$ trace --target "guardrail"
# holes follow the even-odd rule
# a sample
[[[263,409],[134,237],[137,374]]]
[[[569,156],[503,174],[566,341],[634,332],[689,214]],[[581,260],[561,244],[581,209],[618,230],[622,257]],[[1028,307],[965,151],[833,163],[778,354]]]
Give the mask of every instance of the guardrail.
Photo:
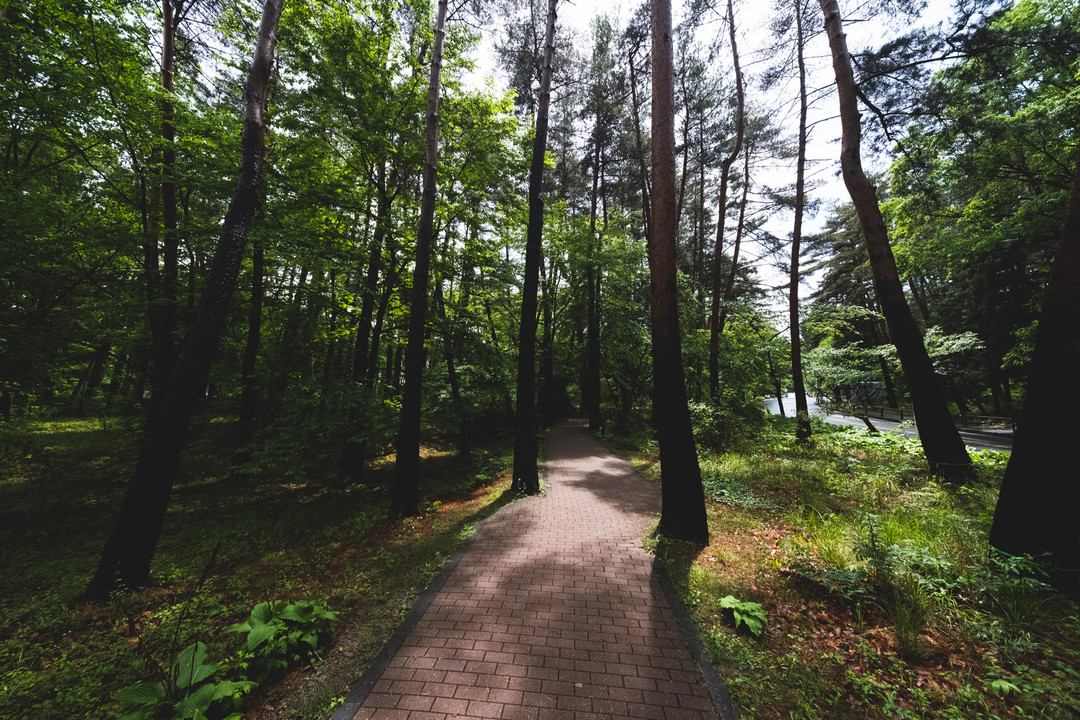
[[[894,408],[886,406],[845,403],[822,403],[821,406],[843,414],[848,414],[856,417],[865,416],[875,418],[902,422],[915,419],[913,408],[905,407]],[[952,415],[958,427],[965,428],[979,428],[1015,431],[1015,420],[1009,417],[1001,416],[990,416],[961,413]]]

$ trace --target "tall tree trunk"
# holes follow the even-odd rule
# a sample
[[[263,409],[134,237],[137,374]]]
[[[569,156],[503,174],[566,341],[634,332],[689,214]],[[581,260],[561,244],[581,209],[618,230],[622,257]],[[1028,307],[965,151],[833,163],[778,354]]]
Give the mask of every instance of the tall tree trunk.
[[[542,238],[544,214],[543,185],[544,161],[548,130],[548,125],[557,0],[549,0],[539,101],[537,109],[529,188],[529,217],[527,231],[521,314],[517,379],[517,403],[515,413],[515,438],[513,472],[513,488],[516,492],[532,495],[540,491],[537,463],[538,452],[535,367],[539,274],[542,252]]]
[[[396,267],[396,246],[392,243],[388,249],[388,273],[384,281],[384,287],[380,296],[374,324],[372,328],[366,383],[368,387],[373,387],[378,370],[380,353],[383,352],[381,345],[384,329],[386,316],[400,273],[405,269]],[[393,336],[384,353],[389,358],[392,354],[392,344]],[[386,382],[390,382],[391,374],[388,370],[385,374]]]
[[[455,411],[457,424],[454,434],[459,456],[465,458],[471,454],[468,438],[468,418],[461,392],[460,381],[456,364],[455,348],[459,318],[457,313],[452,317],[446,307],[443,286],[443,278],[441,274],[434,295],[434,300],[437,304],[443,329],[443,356],[447,370],[447,380],[450,388],[452,405]],[[471,271],[467,261],[463,261],[462,285],[458,293],[465,294],[467,290],[467,272]],[[449,246],[450,234],[448,228],[446,246]]]
[[[408,337],[405,359],[405,382],[396,447],[396,459],[391,498],[390,515],[394,519],[419,514],[420,432],[423,370],[425,363],[424,339],[426,334],[429,272],[436,198],[438,138],[438,112],[447,4],[447,0],[440,0],[438,5],[427,104],[426,151],[420,220],[415,249],[413,285],[411,294]]]
[[[297,358],[300,353],[298,340],[302,319],[301,307],[308,277],[308,267],[300,267],[299,275],[286,312],[286,317],[279,344],[282,349],[282,354],[275,369],[278,377],[271,383],[272,393],[278,404],[283,402],[285,393],[289,386],[289,380],[298,362]]]
[[[554,423],[556,412],[554,374],[554,309],[555,293],[554,278],[548,279],[542,257],[541,261],[541,312],[543,317],[542,336],[542,343],[540,355],[540,377],[538,407],[538,416],[542,428],[548,428]]]
[[[812,436],[802,363],[801,336],[801,325],[799,307],[799,297],[802,227],[805,204],[805,177],[808,103],[807,99],[803,20],[804,0],[794,0],[797,37],[797,59],[799,79],[800,106],[794,223],[793,227],[789,287],[789,324],[793,386],[796,408],[796,442],[808,444]]]
[[[600,355],[597,267],[596,253],[600,240],[597,231],[597,216],[599,197],[599,183],[601,154],[599,142],[595,149],[594,169],[592,185],[589,242],[586,267],[587,305],[587,365],[583,390],[590,430],[599,431],[601,422],[600,413],[601,400]]]
[[[734,287],[738,272],[742,238],[745,226],[745,218],[750,180],[749,173],[749,161],[752,147],[748,146],[744,155],[743,189],[739,207],[739,217],[732,252],[732,258],[730,271],[728,275],[723,297],[723,302],[716,328],[717,335],[723,335],[729,310],[729,303],[734,299]]]
[[[1075,379],[1080,363],[1080,246],[1080,156],[1078,152],[1070,200],[1061,241],[1045,293],[1024,405],[999,498],[990,535],[990,544],[1013,555],[1049,553],[1051,560],[1064,569],[1080,570],[1080,485],[1077,481],[1072,451],[1080,432],[1080,416],[1076,411],[1080,398],[1080,388]],[[1056,575],[1053,582],[1075,592],[1080,584],[1075,574]]]
[[[710,343],[709,380],[710,394],[715,398],[719,392],[719,340],[720,330],[719,321],[720,315],[723,238],[727,207],[727,193],[731,167],[741,152],[744,133],[744,100],[743,83],[736,40],[734,14],[732,0],[728,0],[728,19],[736,81],[737,103],[736,128],[736,141],[731,153],[722,161],[717,230],[716,235],[710,318]]]
[[[266,0],[253,58],[244,92],[244,118],[238,186],[228,206],[214,260],[186,346],[167,384],[161,408],[147,428],[133,476],[121,505],[120,512],[94,575],[83,595],[86,600],[105,600],[115,587],[130,589],[149,584],[151,562],[159,540],[179,462],[197,400],[205,388],[214,355],[225,328],[228,307],[243,258],[249,228],[259,200],[259,186],[267,154],[263,114],[265,110],[277,32],[283,0]]]
[[[698,224],[695,245],[694,277],[697,290],[698,302],[702,304],[705,279],[705,258],[707,217],[706,208],[706,160],[704,130],[704,113],[699,117],[698,130],[699,186],[698,209]]]
[[[630,50],[629,57],[630,83],[632,102],[632,111],[635,134],[635,144],[639,159],[640,189],[642,197],[643,223],[645,238],[649,237],[651,233],[651,212],[649,198],[651,191],[649,185],[649,178],[646,166],[644,145],[641,131],[635,65],[634,59],[637,50],[636,46]]]
[[[856,85],[841,23],[840,11],[836,0],[819,0],[831,49],[839,99],[842,128],[841,155],[842,173],[858,217],[870,260],[875,289],[910,388],[921,443],[932,472],[950,479],[961,479],[971,476],[971,461],[950,414],[941,387],[903,292],[875,190],[862,169],[860,154],[861,132]]]
[[[652,0],[652,197],[653,225],[648,246],[651,285],[650,306],[654,384],[653,401],[653,420],[659,444],[662,481],[662,512],[657,532],[675,538],[707,543],[708,529],[703,490],[687,401],[682,359],[677,284],[674,111],[673,70],[673,47],[670,0]]]
[[[343,484],[350,480],[358,483],[363,481],[366,448],[364,418],[371,384],[369,378],[369,348],[372,332],[371,327],[377,293],[377,286],[381,270],[383,243],[390,220],[391,197],[387,191],[385,163],[380,161],[376,169],[376,187],[377,197],[375,227],[370,245],[360,314],[356,328],[351,380],[359,395],[349,410],[347,424],[349,434],[344,443],[338,470],[338,483]],[[370,364],[375,365],[375,358],[370,358]]]
[[[153,232],[150,242],[154,244],[153,257],[153,273],[159,282],[152,297],[149,309],[152,340],[153,374],[151,380],[151,399],[149,418],[157,412],[175,359],[176,310],[178,281],[177,203],[175,178],[176,162],[175,137],[175,112],[171,97],[174,89],[175,59],[175,36],[181,17],[181,3],[176,0],[161,0],[162,23],[161,85],[163,93],[160,105],[162,146],[159,183],[156,194],[160,202],[162,228],[160,250]]]
[[[254,437],[258,396],[258,387],[256,367],[260,342],[263,299],[264,263],[263,239],[257,236],[252,243],[252,276],[251,295],[248,312],[248,331],[241,366],[241,383],[242,387],[239,416],[233,463],[234,469],[248,462],[251,456],[250,447]]]

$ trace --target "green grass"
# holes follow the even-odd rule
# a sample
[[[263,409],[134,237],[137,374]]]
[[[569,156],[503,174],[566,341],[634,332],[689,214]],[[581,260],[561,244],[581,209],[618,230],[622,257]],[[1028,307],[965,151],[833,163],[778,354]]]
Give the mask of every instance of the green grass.
[[[327,491],[330,469],[289,476],[265,474],[243,481],[229,480],[228,428],[217,424],[197,437],[187,453],[152,569],[154,587],[117,596],[105,606],[81,605],[75,601],[91,575],[135,459],[134,433],[114,421],[106,431],[99,420],[33,424],[5,432],[0,470],[0,541],[7,551],[0,556],[0,708],[5,719],[111,718],[120,708],[111,695],[138,680],[158,680],[174,654],[196,640],[208,644],[208,658],[234,673],[242,638],[224,629],[245,619],[254,605],[267,599],[312,600],[343,614],[315,672],[318,683],[303,683],[295,673],[259,689],[247,702],[273,706],[277,717],[323,718],[383,645],[415,599],[481,519],[512,498],[508,489],[509,445],[498,441],[477,449],[468,463],[436,448],[424,461],[423,516],[396,524],[385,521],[391,463],[376,463],[368,484],[339,492]]]
[[[775,418],[758,432],[720,450],[701,449],[700,459],[710,518],[711,542],[706,548],[668,542],[655,543],[655,552],[663,558],[744,718],[1080,718],[1080,608],[1042,582],[1038,564],[992,553],[986,540],[1007,455],[975,453],[977,479],[962,487],[944,485],[929,476],[917,439],[816,424],[813,447],[796,445],[793,421]],[[718,604],[726,595],[763,605],[770,619],[760,639],[738,628]],[[616,441],[612,444],[658,477],[655,448]]]

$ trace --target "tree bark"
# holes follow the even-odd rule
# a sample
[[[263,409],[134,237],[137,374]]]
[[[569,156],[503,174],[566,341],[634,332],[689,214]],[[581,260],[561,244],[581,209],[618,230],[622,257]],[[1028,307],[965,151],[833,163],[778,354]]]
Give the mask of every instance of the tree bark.
[[[415,249],[413,281],[410,304],[409,327],[405,358],[405,381],[396,447],[395,470],[391,495],[390,518],[399,518],[413,516],[419,514],[420,430],[423,370],[425,363],[424,337],[426,333],[429,273],[436,195],[438,139],[438,110],[447,6],[447,0],[440,0],[437,14],[427,104],[426,139],[426,159],[424,172],[420,220]]]
[[[729,303],[734,299],[734,288],[738,270],[741,247],[741,243],[745,225],[745,218],[750,180],[749,175],[749,163],[752,146],[748,145],[744,157],[744,183],[739,208],[739,217],[737,225],[735,239],[732,250],[732,261],[726,284],[719,318],[716,324],[716,335],[722,335],[725,329],[729,308]]]
[[[842,173],[858,217],[870,260],[875,289],[906,377],[914,407],[917,427],[926,458],[934,474],[956,480],[970,477],[972,470],[971,461],[946,405],[940,381],[936,374],[904,295],[875,190],[862,169],[860,153],[861,131],[857,99],[857,89],[843,31],[837,0],[819,0],[831,49],[839,99],[842,128],[841,155]]]
[[[600,369],[600,333],[599,326],[597,266],[596,253],[600,238],[597,233],[597,214],[599,199],[599,184],[601,152],[598,142],[595,150],[590,219],[589,244],[586,262],[587,308],[587,366],[583,391],[590,430],[596,431],[600,429],[601,386]]]
[[[643,225],[645,237],[649,237],[651,233],[651,210],[649,200],[650,193],[648,173],[645,162],[645,153],[640,125],[639,104],[637,93],[636,73],[634,60],[637,50],[636,45],[629,53],[630,84],[632,103],[632,110],[635,134],[635,145],[638,152],[640,180],[640,189],[642,197]]]
[[[233,463],[234,470],[250,460],[251,454],[249,447],[254,437],[258,396],[258,388],[256,368],[260,343],[263,297],[264,263],[263,239],[256,237],[252,244],[252,276],[251,295],[248,313],[248,332],[241,367],[241,382],[242,388],[238,424]]]
[[[161,243],[159,252],[156,237],[149,240],[155,244],[153,273],[161,280],[149,309],[152,340],[153,374],[151,381],[152,389],[149,418],[159,410],[165,387],[174,364],[178,278],[177,202],[175,178],[176,162],[175,135],[175,110],[171,98],[174,88],[176,31],[181,18],[180,3],[175,0],[161,0],[162,24],[161,84],[163,95],[160,103],[162,148],[158,194],[161,204]],[[163,263],[160,272],[156,265],[159,259]]]
[[[513,470],[513,489],[517,492],[530,495],[539,493],[537,420],[536,415],[536,387],[535,368],[539,273],[542,251],[542,237],[544,213],[543,186],[544,160],[547,137],[555,28],[557,16],[557,0],[549,0],[545,43],[539,101],[537,109],[529,189],[529,216],[526,241],[525,272],[523,283],[517,379],[517,404],[515,412],[515,442]]]
[[[1013,555],[1049,553],[1050,559],[1063,569],[1080,570],[1080,489],[1071,452],[1080,434],[1080,416],[1076,411],[1080,396],[1080,386],[1075,381],[1080,362],[1080,244],[1080,156],[1078,152],[1071,195],[1061,241],[1045,293],[1024,405],[995,513],[989,543]],[[1075,574],[1055,574],[1054,584],[1075,592],[1080,585]]]
[[[801,337],[801,325],[799,309],[800,261],[803,217],[805,204],[805,176],[808,108],[804,51],[803,10],[803,0],[795,0],[796,46],[799,80],[800,106],[795,203],[795,214],[792,238],[789,295],[789,324],[793,385],[796,407],[796,441],[805,444],[810,442],[812,435],[802,364]]]
[[[121,505],[120,513],[94,575],[83,595],[86,600],[106,600],[113,589],[131,589],[149,584],[151,563],[161,533],[170,495],[196,403],[207,385],[211,364],[224,330],[229,305],[246,246],[247,233],[259,200],[259,188],[267,153],[263,115],[271,76],[278,24],[284,0],[266,0],[254,54],[244,91],[244,117],[238,185],[227,210],[211,269],[185,349],[169,379],[159,413],[147,427],[136,468]]]
[[[732,152],[722,161],[717,230],[714,255],[714,267],[710,316],[710,341],[709,380],[710,394],[715,398],[719,392],[719,355],[720,315],[723,235],[726,217],[727,191],[731,167],[741,152],[744,133],[744,100],[743,83],[736,40],[733,5],[732,0],[728,0],[728,18],[736,82],[737,102],[736,129],[736,141]]]
[[[385,162],[380,161],[376,170],[376,191],[377,195],[375,225],[370,246],[360,314],[357,324],[351,378],[354,386],[361,394],[349,411],[347,425],[350,434],[344,443],[338,470],[338,483],[343,486],[347,481],[363,482],[366,450],[364,413],[371,384],[369,377],[369,349],[372,333],[371,327],[380,272],[384,240],[390,220],[392,198],[387,190]],[[375,365],[375,358],[370,358],[370,364]]]
[[[653,420],[659,444],[662,482],[662,510],[657,532],[674,538],[707,543],[708,529],[703,490],[687,401],[682,359],[677,286],[677,255],[673,67],[673,46],[670,0],[652,0],[652,196],[653,224],[648,246],[650,273],[650,312],[654,381]]]

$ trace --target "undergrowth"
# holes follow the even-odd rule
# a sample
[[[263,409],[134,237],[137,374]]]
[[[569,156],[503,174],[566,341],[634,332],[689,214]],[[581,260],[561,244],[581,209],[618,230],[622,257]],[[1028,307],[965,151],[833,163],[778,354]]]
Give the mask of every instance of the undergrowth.
[[[864,430],[815,424],[813,447],[796,444],[793,421],[775,417],[762,425],[755,437],[743,437],[718,450],[698,448],[712,538],[706,548],[666,541],[651,543],[696,619],[706,645],[744,718],[1080,718],[1080,608],[1044,582],[1047,573],[1038,558],[1013,558],[994,551],[986,543],[1007,454],[973,452],[977,478],[964,486],[942,485],[929,475],[917,440],[895,433],[872,434]],[[613,443],[647,474],[659,475],[654,446],[617,438]],[[747,607],[764,611],[760,629],[745,622]]]
[[[386,521],[391,462],[376,459],[364,485],[333,490],[331,463],[310,466],[303,474],[262,472],[236,479],[229,473],[228,421],[212,422],[187,451],[152,569],[153,587],[117,594],[105,605],[77,605],[76,600],[90,578],[135,459],[134,434],[119,422],[81,420],[31,424],[6,430],[0,467],[0,602],[0,716],[14,720],[102,719],[126,714],[135,717],[192,717],[195,707],[215,718],[255,706],[261,718],[325,718],[404,618],[412,602],[481,519],[508,500],[510,445],[502,439],[474,449],[468,461],[430,444],[424,449],[423,516],[398,523]],[[191,668],[186,680],[178,674],[181,667]]]

